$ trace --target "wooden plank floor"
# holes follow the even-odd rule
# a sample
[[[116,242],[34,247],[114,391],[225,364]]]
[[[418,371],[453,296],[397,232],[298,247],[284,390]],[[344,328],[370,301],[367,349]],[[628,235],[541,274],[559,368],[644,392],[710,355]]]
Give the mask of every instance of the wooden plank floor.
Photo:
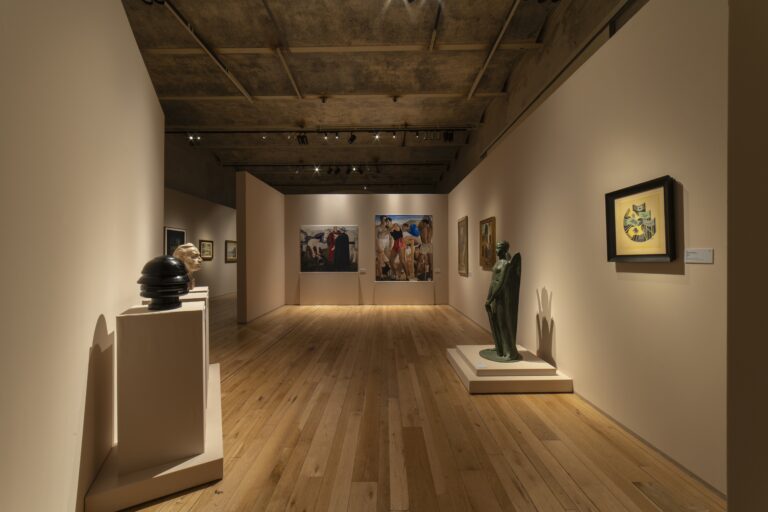
[[[490,342],[487,334],[450,307],[413,306],[284,307],[245,326],[236,324],[233,297],[212,302],[212,361],[221,363],[225,474],[223,481],[138,508],[149,511],[436,511],[579,511],[630,512],[725,511],[723,500],[575,395],[469,396],[446,361],[446,348],[459,344]]]

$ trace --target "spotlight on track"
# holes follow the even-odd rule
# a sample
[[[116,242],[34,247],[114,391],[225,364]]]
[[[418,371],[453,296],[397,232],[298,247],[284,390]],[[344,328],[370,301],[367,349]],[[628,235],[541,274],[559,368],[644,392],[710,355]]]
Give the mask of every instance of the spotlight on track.
[[[420,135],[418,131],[416,131],[415,136],[418,141],[420,139]]]
[[[380,135],[377,131],[374,136],[374,138],[377,142],[380,138]]]
[[[393,140],[396,139],[396,132],[393,131],[392,134],[392,138]]]
[[[296,138],[299,144],[302,145],[308,145],[308,139],[306,134],[304,133],[300,133]]]
[[[320,168],[319,166],[314,166],[314,174],[317,175],[319,174]]]
[[[341,172],[341,168],[337,166],[334,171],[334,174],[337,175]]]
[[[354,144],[357,138],[355,134],[351,132],[349,137],[348,139],[348,143],[350,144]]]
[[[324,141],[327,141],[328,139],[328,134],[329,133],[325,132],[323,137]]]
[[[267,135],[266,134],[262,134],[261,138],[264,142],[267,138]]]
[[[335,135],[335,139],[338,141],[340,137],[338,132],[336,132]]]
[[[450,131],[444,131],[443,134],[443,138],[444,142],[453,142],[454,138],[454,132],[449,130]]]

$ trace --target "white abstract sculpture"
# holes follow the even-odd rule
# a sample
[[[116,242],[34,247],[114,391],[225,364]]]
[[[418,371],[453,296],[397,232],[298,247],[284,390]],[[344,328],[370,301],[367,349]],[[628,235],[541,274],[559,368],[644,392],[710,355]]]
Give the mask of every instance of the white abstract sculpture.
[[[193,274],[201,269],[202,262],[202,258],[198,249],[193,243],[186,243],[179,246],[174,250],[173,257],[180,259],[186,267],[189,279],[189,290],[192,290],[195,286],[195,281]]]

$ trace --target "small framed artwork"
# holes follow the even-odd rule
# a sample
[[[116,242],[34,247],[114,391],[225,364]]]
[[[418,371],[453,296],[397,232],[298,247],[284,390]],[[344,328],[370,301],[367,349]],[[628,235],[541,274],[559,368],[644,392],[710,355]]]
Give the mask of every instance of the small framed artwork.
[[[618,262],[669,262],[675,260],[674,179],[668,176],[656,179],[609,193],[605,195],[607,236],[607,261]]]
[[[480,227],[479,231],[480,235],[480,249],[479,258],[480,264],[483,270],[492,270],[496,260],[496,252],[495,248],[496,242],[496,221],[494,216],[480,221]]]
[[[164,250],[166,255],[172,256],[177,247],[186,243],[186,230],[165,226],[164,231]]]
[[[205,261],[212,261],[214,254],[214,242],[210,240],[204,240],[200,239],[199,242],[199,249],[201,257]]]
[[[468,217],[466,216],[458,221],[458,274],[465,277],[469,275],[468,264]]]
[[[229,240],[225,240],[225,263],[233,263],[237,262],[237,241]]]

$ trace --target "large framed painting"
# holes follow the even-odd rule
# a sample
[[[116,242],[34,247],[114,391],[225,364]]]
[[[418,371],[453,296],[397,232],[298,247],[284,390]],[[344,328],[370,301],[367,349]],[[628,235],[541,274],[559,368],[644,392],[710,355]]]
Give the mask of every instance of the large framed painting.
[[[358,225],[301,225],[300,230],[300,252],[301,272],[358,272]]]
[[[238,258],[237,241],[229,240],[225,240],[225,263],[236,263]]]
[[[496,220],[494,216],[480,221],[479,230],[480,241],[479,254],[479,258],[480,264],[483,270],[492,270],[496,260],[496,253],[495,249],[496,241]]]
[[[458,221],[458,273],[462,276],[469,276],[468,255],[468,217],[465,216]]]
[[[177,247],[186,243],[186,230],[166,226],[164,229],[164,251],[166,255],[172,256]]]
[[[432,240],[434,227],[431,215],[383,215],[375,215],[375,231],[376,281],[406,282],[411,281],[432,281],[434,269],[433,256],[433,244]]]
[[[607,236],[607,253],[608,261],[621,262],[669,262],[675,259],[674,180],[669,175],[609,193],[605,195]]]
[[[199,242],[199,250],[202,260],[209,261],[213,260],[214,250],[214,242],[210,240],[202,240],[202,238]]]

